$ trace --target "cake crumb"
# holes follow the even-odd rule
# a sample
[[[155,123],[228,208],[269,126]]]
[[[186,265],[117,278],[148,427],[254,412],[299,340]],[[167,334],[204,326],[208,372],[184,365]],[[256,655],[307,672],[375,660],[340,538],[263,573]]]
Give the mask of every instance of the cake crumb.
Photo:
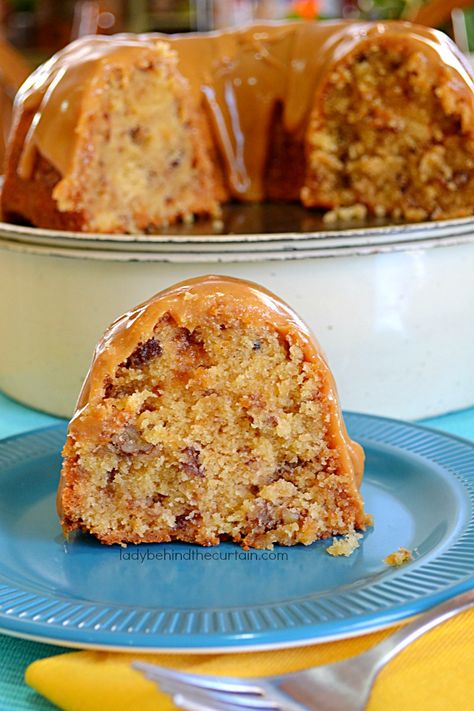
[[[215,218],[214,220],[213,218],[212,225],[213,231],[218,232],[219,232],[223,231],[224,227],[224,222],[223,220],[219,218]]]
[[[413,560],[413,555],[411,551],[404,547],[400,547],[398,550],[386,556],[383,561],[386,565],[394,567],[400,566],[404,564]]]
[[[363,536],[363,534],[354,531],[348,534],[347,534],[341,538],[334,538],[332,544],[325,550],[328,554],[335,557],[342,556],[349,556],[360,546],[359,541]]]
[[[326,224],[333,224],[337,222],[343,222],[357,220],[364,220],[367,216],[367,206],[357,203],[350,206],[344,206],[338,207],[325,213],[323,217],[323,222]]]

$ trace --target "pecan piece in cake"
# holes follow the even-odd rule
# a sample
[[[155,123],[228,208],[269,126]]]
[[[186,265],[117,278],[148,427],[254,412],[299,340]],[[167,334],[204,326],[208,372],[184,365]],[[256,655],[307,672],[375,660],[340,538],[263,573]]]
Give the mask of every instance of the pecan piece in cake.
[[[159,357],[162,353],[162,349],[160,344],[153,336],[145,342],[140,344],[127,359],[124,366],[128,369],[132,368],[133,369],[140,368],[154,358]]]
[[[137,429],[132,425],[128,425],[114,435],[111,440],[112,445],[123,454],[133,454],[150,452],[155,446],[142,439]]]
[[[192,476],[201,477],[205,477],[205,471],[199,459],[200,451],[192,446],[190,446],[183,449],[181,453],[185,455],[185,459],[180,461],[180,468]]]

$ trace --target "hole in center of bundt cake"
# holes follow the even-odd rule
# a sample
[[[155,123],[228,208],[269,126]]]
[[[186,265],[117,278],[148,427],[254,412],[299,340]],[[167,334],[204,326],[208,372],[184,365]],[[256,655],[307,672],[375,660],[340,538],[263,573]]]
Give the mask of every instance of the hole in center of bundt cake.
[[[104,397],[99,406],[102,431],[99,443],[77,442],[73,445],[81,474],[76,477],[73,497],[85,527],[106,542],[186,540],[211,545],[226,537],[257,547],[304,542],[352,529],[357,517],[347,492],[353,483],[338,471],[337,453],[327,443],[328,414],[321,404],[322,382],[315,367],[307,363],[299,346],[292,343],[270,326],[246,324],[236,320],[209,317],[193,330],[180,326],[168,313],[156,324],[152,337],[138,344],[104,385]]]

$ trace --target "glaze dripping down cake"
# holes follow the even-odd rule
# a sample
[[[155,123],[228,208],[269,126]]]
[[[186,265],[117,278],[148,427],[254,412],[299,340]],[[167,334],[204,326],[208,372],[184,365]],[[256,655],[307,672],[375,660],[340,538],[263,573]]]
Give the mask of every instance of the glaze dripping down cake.
[[[78,529],[91,533],[104,543],[163,542],[177,540],[212,546],[227,538],[246,547],[271,548],[274,543],[293,545],[365,528],[369,521],[359,492],[364,462],[363,449],[349,438],[343,422],[331,373],[312,335],[289,307],[260,286],[235,279],[213,276],[189,280],[160,293],[114,323],[99,343],[75,413],[69,426],[58,498],[60,517],[65,533]]]
[[[2,199],[3,212],[8,220],[28,220],[36,226],[98,232],[152,232],[180,220],[191,220],[198,215],[218,216],[223,201],[300,200],[306,207],[340,210],[357,206],[370,214],[408,220],[440,219],[474,214],[474,84],[472,72],[456,46],[441,32],[401,22],[270,23],[217,33],[165,37],[155,34],[83,38],[71,44],[32,74],[17,96]]]

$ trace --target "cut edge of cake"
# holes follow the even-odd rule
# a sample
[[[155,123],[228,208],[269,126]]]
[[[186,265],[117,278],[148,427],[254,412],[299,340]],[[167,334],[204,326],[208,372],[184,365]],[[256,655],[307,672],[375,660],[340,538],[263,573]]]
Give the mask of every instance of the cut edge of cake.
[[[314,339],[289,307],[259,286],[230,278],[212,276],[187,281],[163,292],[114,323],[98,347],[75,414],[69,426],[58,498],[59,513],[65,533],[78,529],[92,533],[104,543],[134,543],[179,540],[212,546],[226,539],[254,548],[305,543],[367,527],[371,519],[364,511],[359,489],[363,470],[363,449],[349,438],[340,411],[332,375]]]

